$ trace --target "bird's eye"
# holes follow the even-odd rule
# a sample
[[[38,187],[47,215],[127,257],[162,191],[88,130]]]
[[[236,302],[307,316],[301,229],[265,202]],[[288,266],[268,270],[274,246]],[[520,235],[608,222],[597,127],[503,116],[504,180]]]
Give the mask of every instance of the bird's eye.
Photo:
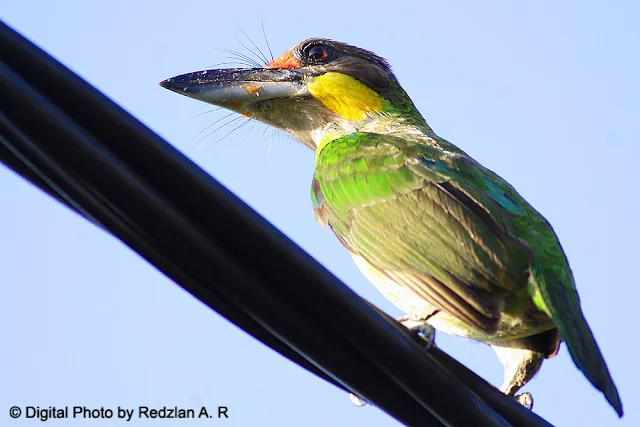
[[[304,53],[305,57],[312,61],[317,62],[323,62],[327,61],[332,58],[333,52],[329,47],[321,45],[314,45],[306,48]]]

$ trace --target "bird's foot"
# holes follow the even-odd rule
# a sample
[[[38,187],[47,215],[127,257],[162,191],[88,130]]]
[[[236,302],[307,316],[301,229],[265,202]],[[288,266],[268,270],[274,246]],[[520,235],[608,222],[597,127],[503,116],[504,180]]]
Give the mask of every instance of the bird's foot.
[[[532,410],[534,401],[532,396],[530,392],[526,392],[521,394],[514,397],[516,401],[526,408],[530,410]]]
[[[435,346],[435,329],[433,326],[423,323],[424,324],[410,328],[410,332],[415,336],[419,344],[427,351],[433,346]]]
[[[367,401],[360,397],[352,393],[350,393],[349,396],[350,401],[356,406],[361,407],[365,406],[367,403]]]
[[[396,320],[402,324],[410,330],[418,340],[419,343],[427,350],[432,346],[434,346],[435,334],[435,329],[426,322],[439,311],[432,309],[428,310],[420,310],[401,317]]]

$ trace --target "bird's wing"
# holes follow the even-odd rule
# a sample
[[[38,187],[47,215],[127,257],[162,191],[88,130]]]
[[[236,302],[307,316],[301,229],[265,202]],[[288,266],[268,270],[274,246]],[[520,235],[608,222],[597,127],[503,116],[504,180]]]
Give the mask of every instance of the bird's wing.
[[[316,216],[321,223],[329,224],[342,243],[352,252],[362,257],[391,280],[408,288],[434,306],[449,313],[470,326],[491,334],[496,332],[506,293],[527,285],[526,272],[531,256],[530,248],[518,239],[512,216],[525,215],[524,209],[505,192],[500,181],[494,182],[489,174],[470,158],[389,136],[365,133],[356,133],[332,141],[318,153],[312,195]]]

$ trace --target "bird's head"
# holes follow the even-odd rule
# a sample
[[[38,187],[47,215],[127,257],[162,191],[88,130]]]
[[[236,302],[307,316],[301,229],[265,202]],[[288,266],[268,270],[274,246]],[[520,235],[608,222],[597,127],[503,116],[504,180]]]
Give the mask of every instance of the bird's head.
[[[314,150],[327,136],[351,133],[367,127],[401,125],[424,129],[428,127],[406,93],[398,83],[386,60],[369,51],[332,40],[314,38],[303,41],[261,68],[205,70],[176,76],[159,83],[165,88],[201,101],[220,106],[285,131]]]

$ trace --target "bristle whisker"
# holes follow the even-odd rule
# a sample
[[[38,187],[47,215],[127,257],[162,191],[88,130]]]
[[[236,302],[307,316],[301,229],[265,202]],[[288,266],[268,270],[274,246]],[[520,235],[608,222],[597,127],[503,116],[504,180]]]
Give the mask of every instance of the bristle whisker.
[[[261,24],[263,36],[269,52],[270,54],[271,60],[274,61],[275,59],[266,35],[264,24],[263,16],[261,14]]]
[[[254,59],[247,55],[243,54],[239,52],[224,48],[220,49],[220,50],[230,54],[234,56],[229,59],[233,59],[244,60],[253,65],[254,66],[259,68],[263,66],[263,64],[261,64]]]
[[[247,66],[251,68],[259,68],[263,66],[253,59],[247,56],[238,56],[241,54],[233,54],[236,56],[228,56],[227,59],[238,61],[245,64],[245,66]]]
[[[238,39],[236,36],[236,38],[241,45],[251,52],[257,57],[264,61],[263,65],[265,65],[269,62],[266,56],[262,51],[253,41],[239,25],[236,21],[235,23],[236,25],[247,39],[260,54],[260,56],[258,55],[252,50],[243,45]]]
[[[192,141],[194,140],[203,133],[216,124],[225,119],[235,114],[234,112],[230,112],[221,118],[217,120],[210,124],[193,137]],[[196,146],[198,142],[201,142],[199,141],[195,144]]]
[[[232,58],[241,59],[251,63],[257,66],[263,66],[257,60],[246,54],[244,54],[240,52],[229,49],[221,49],[232,55],[231,59]]]
[[[199,113],[189,118],[192,119],[193,119],[200,116],[207,114],[223,109],[223,107],[218,107],[213,109]]]
[[[257,131],[256,132],[253,136],[252,138],[254,139],[259,136],[257,135],[259,134],[261,129],[268,127],[268,125],[261,123],[260,124],[264,127],[258,127]],[[264,130],[263,131],[264,133]]]
[[[200,142],[207,138],[219,130],[243,118],[243,116],[239,116],[237,117],[232,119],[221,125],[212,131],[207,134],[199,140],[197,142],[194,146],[198,144]]]
[[[266,132],[270,127],[269,126],[265,126],[264,130],[263,131],[262,136],[263,138],[260,140],[263,140]]]
[[[270,142],[268,147],[267,156],[267,160],[269,157],[271,152],[272,146],[272,142]]]
[[[243,123],[234,128],[223,136],[223,137],[219,139],[210,146],[207,151],[209,151],[216,145],[221,141],[239,129],[245,126],[253,120],[250,119],[246,119]]]
[[[257,62],[259,63],[263,61],[263,58],[254,51],[240,41],[237,35],[236,36],[236,40],[240,45],[257,58]],[[264,63],[260,65],[262,66],[267,63]]]
[[[267,138],[263,138],[262,141],[268,140],[273,138],[278,132],[278,129],[274,129],[274,130]]]
[[[236,34],[236,40],[240,45],[254,56],[257,58],[257,62],[262,64],[260,65],[262,66],[267,63],[262,61],[264,61],[264,58],[262,57],[253,50],[240,41],[240,40]]]
[[[246,132],[239,136],[242,137],[246,135],[252,130],[253,130],[258,122],[254,120],[250,120],[252,121],[252,125]]]
[[[252,62],[243,58],[233,57],[227,57],[227,59],[237,60],[235,62],[236,65],[239,65],[243,67],[254,68],[258,68],[262,67],[258,65],[254,62]],[[232,64],[233,61],[228,62]]]
[[[229,57],[227,58],[230,59],[239,59],[236,61],[228,61],[219,63],[209,66],[205,68],[207,70],[214,69],[217,67],[227,65],[238,65],[245,66],[254,67],[254,64],[251,64],[246,61],[240,61],[239,58]]]

